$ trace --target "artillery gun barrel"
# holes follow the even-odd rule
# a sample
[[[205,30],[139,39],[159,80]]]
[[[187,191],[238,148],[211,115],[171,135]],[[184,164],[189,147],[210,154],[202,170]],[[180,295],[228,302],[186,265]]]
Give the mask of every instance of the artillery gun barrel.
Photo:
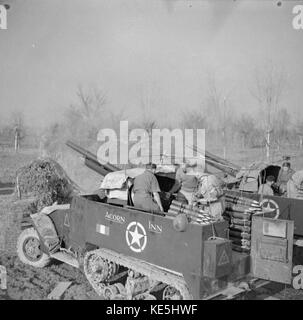
[[[201,149],[196,146],[191,147],[196,153],[201,153],[199,154],[204,155],[206,164],[207,164],[217,169],[234,177],[236,177],[237,173],[240,171],[241,167],[224,159],[209,152]]]
[[[217,169],[234,177],[236,177],[238,170],[233,168],[229,165],[225,164],[221,164],[221,163],[215,160],[208,158],[207,154],[206,156],[205,154],[205,160],[206,164],[207,164]]]
[[[208,159],[213,162],[216,162],[226,167],[228,167],[236,173],[241,169],[241,167],[222,158],[207,151],[205,151],[205,158]]]
[[[110,171],[107,170],[101,165],[95,161],[88,158],[85,158],[85,162],[84,162],[87,167],[96,172],[102,175],[103,176],[107,175]]]
[[[98,160],[96,155],[95,155],[91,152],[84,149],[73,142],[71,141],[67,141],[66,144],[69,147],[80,154],[85,158],[85,165],[96,172],[104,176],[105,175],[110,172],[118,171],[119,169],[116,167],[108,163],[100,163]]]

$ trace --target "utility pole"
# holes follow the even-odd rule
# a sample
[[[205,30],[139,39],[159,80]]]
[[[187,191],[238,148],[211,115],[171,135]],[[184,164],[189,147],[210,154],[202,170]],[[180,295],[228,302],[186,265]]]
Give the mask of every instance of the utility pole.
[[[15,140],[14,138],[15,144],[14,142],[15,147],[15,151],[16,153],[19,149],[19,145],[20,131],[18,126],[16,126],[15,129]]]

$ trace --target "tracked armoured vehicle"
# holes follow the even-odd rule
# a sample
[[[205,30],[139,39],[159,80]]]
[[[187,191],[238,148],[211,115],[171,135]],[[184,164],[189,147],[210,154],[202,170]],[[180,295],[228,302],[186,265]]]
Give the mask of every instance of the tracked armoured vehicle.
[[[166,212],[147,212],[134,207],[131,200],[131,190],[127,190],[127,201],[118,201],[98,194],[75,196],[70,204],[50,206],[23,221],[23,230],[18,240],[17,248],[19,257],[23,262],[36,267],[44,267],[53,259],[59,260],[81,269],[96,292],[107,299],[181,300],[196,299],[231,299],[271,280],[283,283],[291,283],[292,271],[293,221],[266,218],[261,210],[251,211],[251,207],[258,208],[258,204],[254,201],[237,197],[231,199],[232,206],[228,209],[232,220],[214,221],[202,209],[198,212],[192,212],[181,206],[177,214]],[[173,200],[177,182],[169,175],[157,175],[157,176],[163,194],[162,199],[169,208],[173,201],[176,208],[178,203]],[[95,170],[104,173],[113,171],[112,167],[98,163],[90,153],[71,145],[84,155],[89,166]],[[234,241],[230,237],[231,230],[234,235],[246,236],[246,245],[249,241],[249,250],[235,250]],[[244,208],[244,212],[240,212],[239,208]]]

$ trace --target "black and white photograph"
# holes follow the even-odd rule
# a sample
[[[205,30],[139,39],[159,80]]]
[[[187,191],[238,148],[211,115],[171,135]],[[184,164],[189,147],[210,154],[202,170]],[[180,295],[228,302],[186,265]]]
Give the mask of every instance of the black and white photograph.
[[[99,314],[117,319],[122,315],[131,318],[202,314],[203,304],[210,300],[236,300],[239,306],[243,300],[303,300],[303,0],[0,0],[0,300],[99,300]],[[153,300],[144,303],[136,300]]]

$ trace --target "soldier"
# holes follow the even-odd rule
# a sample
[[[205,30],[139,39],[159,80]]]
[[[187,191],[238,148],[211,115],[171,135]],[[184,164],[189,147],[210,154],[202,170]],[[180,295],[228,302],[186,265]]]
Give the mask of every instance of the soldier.
[[[260,194],[269,196],[273,196],[274,194],[272,187],[272,186],[275,181],[275,177],[271,175],[266,178],[266,183],[261,185],[260,186],[258,192]]]
[[[208,208],[209,206],[209,214],[218,221],[223,219],[222,215],[225,210],[225,199],[224,192],[222,188],[222,182],[219,178],[212,174],[203,173],[205,174],[200,174],[199,179],[199,188],[197,193],[196,191],[196,196],[199,202],[199,198],[209,201]]]
[[[156,169],[156,165],[149,162],[146,166],[146,170],[135,178],[134,183],[133,192],[134,190],[134,196],[133,203],[134,201],[134,206],[151,212],[156,211],[164,211],[161,202],[159,194],[160,190],[161,192],[157,179],[154,174]]]
[[[197,191],[198,184],[198,180],[193,170],[189,170],[190,168],[189,164],[186,163],[180,167],[176,173],[176,181],[177,179],[181,186],[181,188],[179,192],[181,195],[185,197],[186,201],[189,205],[191,205],[193,201],[193,195],[195,191]]]
[[[287,184],[290,179],[294,173],[294,170],[292,169],[291,168],[290,162],[284,162],[282,165],[281,169],[280,169],[277,181],[277,185],[279,188],[280,194],[283,195],[287,192]]]
[[[290,198],[302,198],[303,194],[302,195],[303,187],[303,170],[302,170],[294,173],[287,183],[287,197]]]

